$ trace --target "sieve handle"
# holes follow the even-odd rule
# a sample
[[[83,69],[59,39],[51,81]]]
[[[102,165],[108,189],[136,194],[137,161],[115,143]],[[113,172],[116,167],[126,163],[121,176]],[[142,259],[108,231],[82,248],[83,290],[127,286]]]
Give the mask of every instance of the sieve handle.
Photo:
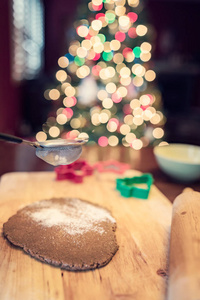
[[[23,142],[23,139],[15,136],[3,133],[0,133],[0,140],[2,140],[10,142],[17,143],[19,144]]]

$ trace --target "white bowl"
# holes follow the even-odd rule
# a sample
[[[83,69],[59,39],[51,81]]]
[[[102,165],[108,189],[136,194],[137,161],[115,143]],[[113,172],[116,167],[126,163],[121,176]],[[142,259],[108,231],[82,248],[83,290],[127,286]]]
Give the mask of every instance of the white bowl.
[[[192,145],[186,144],[168,144],[170,145],[158,146],[154,147],[154,154],[157,161],[160,167],[166,174],[175,179],[179,181],[186,182],[192,182],[200,179],[200,147]]]

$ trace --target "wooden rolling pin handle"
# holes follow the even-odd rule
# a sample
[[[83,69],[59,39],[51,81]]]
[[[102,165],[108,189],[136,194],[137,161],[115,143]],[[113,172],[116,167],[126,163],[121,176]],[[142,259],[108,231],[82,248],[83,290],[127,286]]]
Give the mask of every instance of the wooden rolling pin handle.
[[[171,227],[170,248],[169,275],[167,299],[170,300],[200,300],[200,193],[193,191],[185,191],[176,198],[173,205],[172,223]]]

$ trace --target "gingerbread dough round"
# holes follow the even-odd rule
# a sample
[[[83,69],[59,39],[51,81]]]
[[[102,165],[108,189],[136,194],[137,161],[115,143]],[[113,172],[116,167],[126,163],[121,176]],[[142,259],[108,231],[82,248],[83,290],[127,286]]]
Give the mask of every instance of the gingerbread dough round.
[[[115,234],[116,226],[116,221],[111,215],[109,211],[101,207],[80,199],[74,198],[53,198],[48,200],[44,200],[31,204],[20,210],[7,221],[3,226],[3,232],[5,237],[13,244],[22,248],[26,252],[32,256],[44,262],[70,270],[86,270],[98,268],[104,266],[112,259],[118,248]]]

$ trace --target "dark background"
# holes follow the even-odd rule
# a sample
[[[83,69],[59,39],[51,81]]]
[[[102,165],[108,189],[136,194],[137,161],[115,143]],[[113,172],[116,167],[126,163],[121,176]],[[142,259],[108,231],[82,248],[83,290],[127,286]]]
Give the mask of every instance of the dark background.
[[[148,0],[146,3],[146,9],[149,17],[149,21],[154,27],[156,31],[155,46],[153,57],[154,65],[157,76],[157,82],[163,98],[163,109],[167,119],[165,130],[166,134],[165,139],[170,142],[180,142],[191,143],[200,145],[200,67],[200,35],[199,28],[200,1],[187,0]],[[44,99],[43,94],[45,89],[54,87],[54,75],[57,68],[57,61],[59,57],[67,52],[68,38],[66,34],[73,23],[80,0],[44,0],[45,34],[44,65],[41,74],[33,80],[26,80],[19,82],[14,82],[11,78],[11,25],[11,0],[0,0],[0,132],[5,132],[15,134],[22,136],[33,136],[37,131],[41,130],[42,125],[46,120],[50,107],[49,102]]]

